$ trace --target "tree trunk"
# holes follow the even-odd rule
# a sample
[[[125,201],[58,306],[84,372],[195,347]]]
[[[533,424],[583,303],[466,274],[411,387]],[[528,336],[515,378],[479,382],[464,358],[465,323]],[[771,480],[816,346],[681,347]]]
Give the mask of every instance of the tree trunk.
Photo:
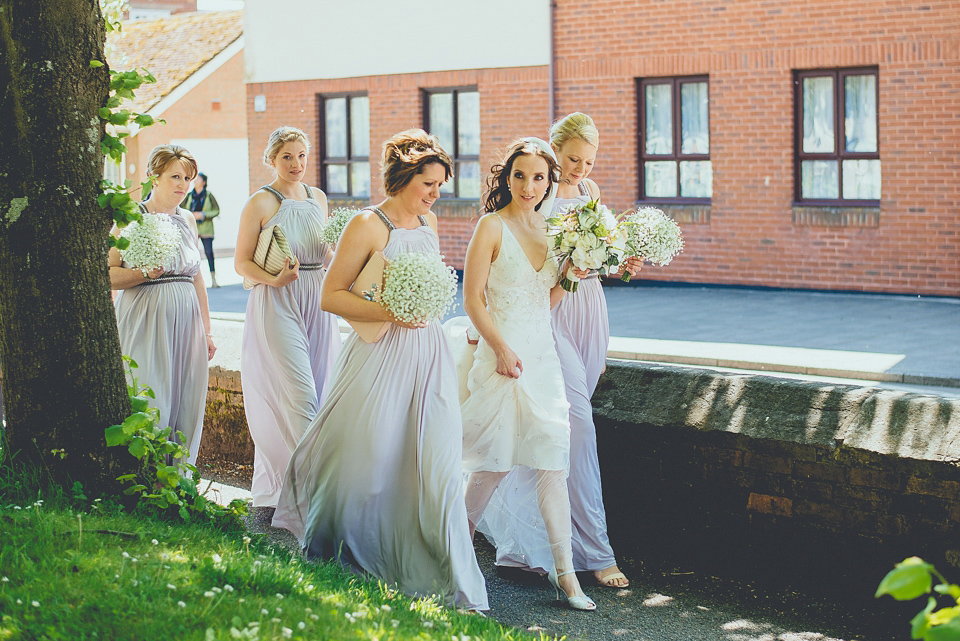
[[[108,234],[113,219],[96,202],[104,165],[100,142],[104,127],[97,113],[109,94],[107,67],[91,68],[90,60],[104,61],[105,29],[97,0],[0,0],[0,320],[0,365],[3,371],[7,454],[41,466],[59,483],[79,479],[86,489],[101,490],[111,486],[124,459],[107,454],[103,429],[122,420],[130,412],[114,311],[111,303],[107,262]]]

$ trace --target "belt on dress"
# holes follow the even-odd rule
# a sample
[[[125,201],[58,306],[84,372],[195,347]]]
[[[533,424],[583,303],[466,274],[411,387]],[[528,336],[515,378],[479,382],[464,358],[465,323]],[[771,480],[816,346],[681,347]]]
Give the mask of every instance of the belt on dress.
[[[599,272],[598,272],[594,270],[590,270],[589,274],[586,276],[582,278],[580,278],[581,281],[585,280],[589,280],[599,278]]]
[[[183,275],[172,275],[170,276],[162,276],[152,279],[148,279],[141,283],[143,285],[154,285],[173,282],[193,282],[194,278]]]
[[[300,264],[299,269],[308,271],[324,269],[324,266],[321,264]]]

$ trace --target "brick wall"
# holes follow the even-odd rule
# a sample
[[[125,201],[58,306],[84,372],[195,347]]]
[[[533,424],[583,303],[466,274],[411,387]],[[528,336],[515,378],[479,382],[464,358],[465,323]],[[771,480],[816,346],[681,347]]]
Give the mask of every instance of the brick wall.
[[[960,117],[960,41],[956,38],[960,7],[950,2],[851,1],[671,0],[632,4],[614,0],[560,1],[556,3],[556,116],[578,110],[592,114],[601,132],[601,144],[594,176],[610,206],[623,211],[638,199],[636,85],[637,78],[705,74],[709,76],[713,198],[708,208],[671,211],[684,226],[686,250],[666,268],[647,267],[640,278],[672,281],[960,296]],[[365,90],[370,97],[371,141],[374,146],[402,128],[422,125],[419,88],[478,85],[481,105],[481,167],[485,171],[496,158],[495,153],[517,135],[546,135],[546,67],[457,71],[248,85],[248,101],[252,185],[272,178],[258,159],[269,132],[279,124],[296,124],[318,135],[317,93]],[[879,208],[828,210],[793,207],[793,70],[875,65],[879,70],[879,138],[883,183]],[[472,225],[468,218],[454,216],[441,222],[442,245],[449,258],[458,261]],[[254,113],[251,102],[258,93],[267,96],[267,112]]]
[[[159,116],[167,123],[158,123],[142,130],[127,144],[127,170],[132,162],[136,166],[133,173],[128,172],[127,177],[137,183],[145,179],[146,162],[152,149],[173,139],[246,138],[246,89],[243,83],[244,65],[243,53],[239,52]]]
[[[558,3],[556,9],[557,115],[579,110],[592,114],[601,132],[601,146],[594,175],[608,204],[624,210],[638,198],[635,78],[709,74],[711,150],[714,192],[707,223],[684,225],[686,251],[666,268],[647,268],[641,277],[650,279],[824,289],[902,292],[960,296],[960,163],[957,152],[960,131],[960,45],[957,34],[960,6],[950,2],[827,1],[772,3],[755,0],[655,1],[628,7],[614,0]],[[797,224],[793,222],[793,123],[792,70],[848,66],[879,66],[879,138],[883,183],[878,225],[837,226]]]
[[[545,137],[549,124],[547,112],[546,67],[489,69],[323,80],[249,84],[247,88],[251,185],[265,184],[273,180],[272,170],[262,164],[261,156],[270,132],[280,125],[293,125],[304,129],[316,144],[320,130],[318,96],[326,93],[349,92],[366,92],[370,101],[371,181],[373,203],[383,199],[379,176],[379,159],[382,143],[392,135],[405,129],[424,126],[420,90],[435,87],[477,86],[480,95],[481,115],[481,139],[480,162],[483,172],[500,159],[498,153],[516,137],[530,135]],[[466,247],[476,221],[477,201],[445,202],[434,207],[440,219],[439,228],[443,250],[448,262],[461,269]],[[313,167],[307,170],[312,184],[320,182],[316,155],[310,157]],[[254,112],[253,101],[256,95],[266,96],[267,109],[263,112]]]

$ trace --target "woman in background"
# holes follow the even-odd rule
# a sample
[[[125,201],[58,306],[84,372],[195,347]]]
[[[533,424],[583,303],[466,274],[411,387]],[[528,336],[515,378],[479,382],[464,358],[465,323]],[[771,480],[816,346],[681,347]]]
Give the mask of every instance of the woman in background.
[[[199,172],[194,180],[193,189],[181,203],[181,207],[193,212],[196,221],[198,234],[203,245],[211,277],[211,287],[215,288],[219,287],[215,275],[215,265],[213,247],[214,230],[213,219],[219,215],[220,211],[216,198],[207,188],[208,182],[206,174]]]

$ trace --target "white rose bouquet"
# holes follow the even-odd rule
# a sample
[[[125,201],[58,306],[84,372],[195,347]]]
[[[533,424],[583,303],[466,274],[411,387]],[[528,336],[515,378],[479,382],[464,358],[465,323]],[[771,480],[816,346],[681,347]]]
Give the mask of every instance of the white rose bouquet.
[[[131,267],[150,270],[170,265],[178,254],[181,236],[180,228],[165,214],[141,214],[141,222],[131,222],[121,230],[119,238],[127,241],[127,243],[118,243],[118,249],[124,261]],[[119,249],[121,244],[126,244],[125,248]]]
[[[641,207],[637,211],[627,215],[622,223],[627,235],[627,247],[629,252],[659,266],[666,266],[683,248],[682,231],[678,224],[661,210],[653,207]],[[623,280],[629,281],[629,274],[625,272]]]
[[[389,262],[384,269],[384,281],[382,290],[377,298],[381,305],[402,322],[411,323],[425,322],[441,317],[452,307],[457,290],[457,277],[455,271],[442,261],[442,257],[436,254],[424,252],[406,252],[400,254]]]
[[[557,216],[547,219],[553,241],[554,256],[562,263],[569,258],[575,268],[587,270],[596,270],[605,275],[621,263],[626,254],[626,234],[613,212],[595,200],[582,205],[571,205],[561,210]],[[566,291],[576,292],[579,278],[572,274],[562,274],[561,285]]]
[[[320,234],[320,238],[323,243],[332,244],[337,243],[344,229],[350,220],[361,211],[356,209],[339,207],[335,209],[329,216],[323,225]]]

